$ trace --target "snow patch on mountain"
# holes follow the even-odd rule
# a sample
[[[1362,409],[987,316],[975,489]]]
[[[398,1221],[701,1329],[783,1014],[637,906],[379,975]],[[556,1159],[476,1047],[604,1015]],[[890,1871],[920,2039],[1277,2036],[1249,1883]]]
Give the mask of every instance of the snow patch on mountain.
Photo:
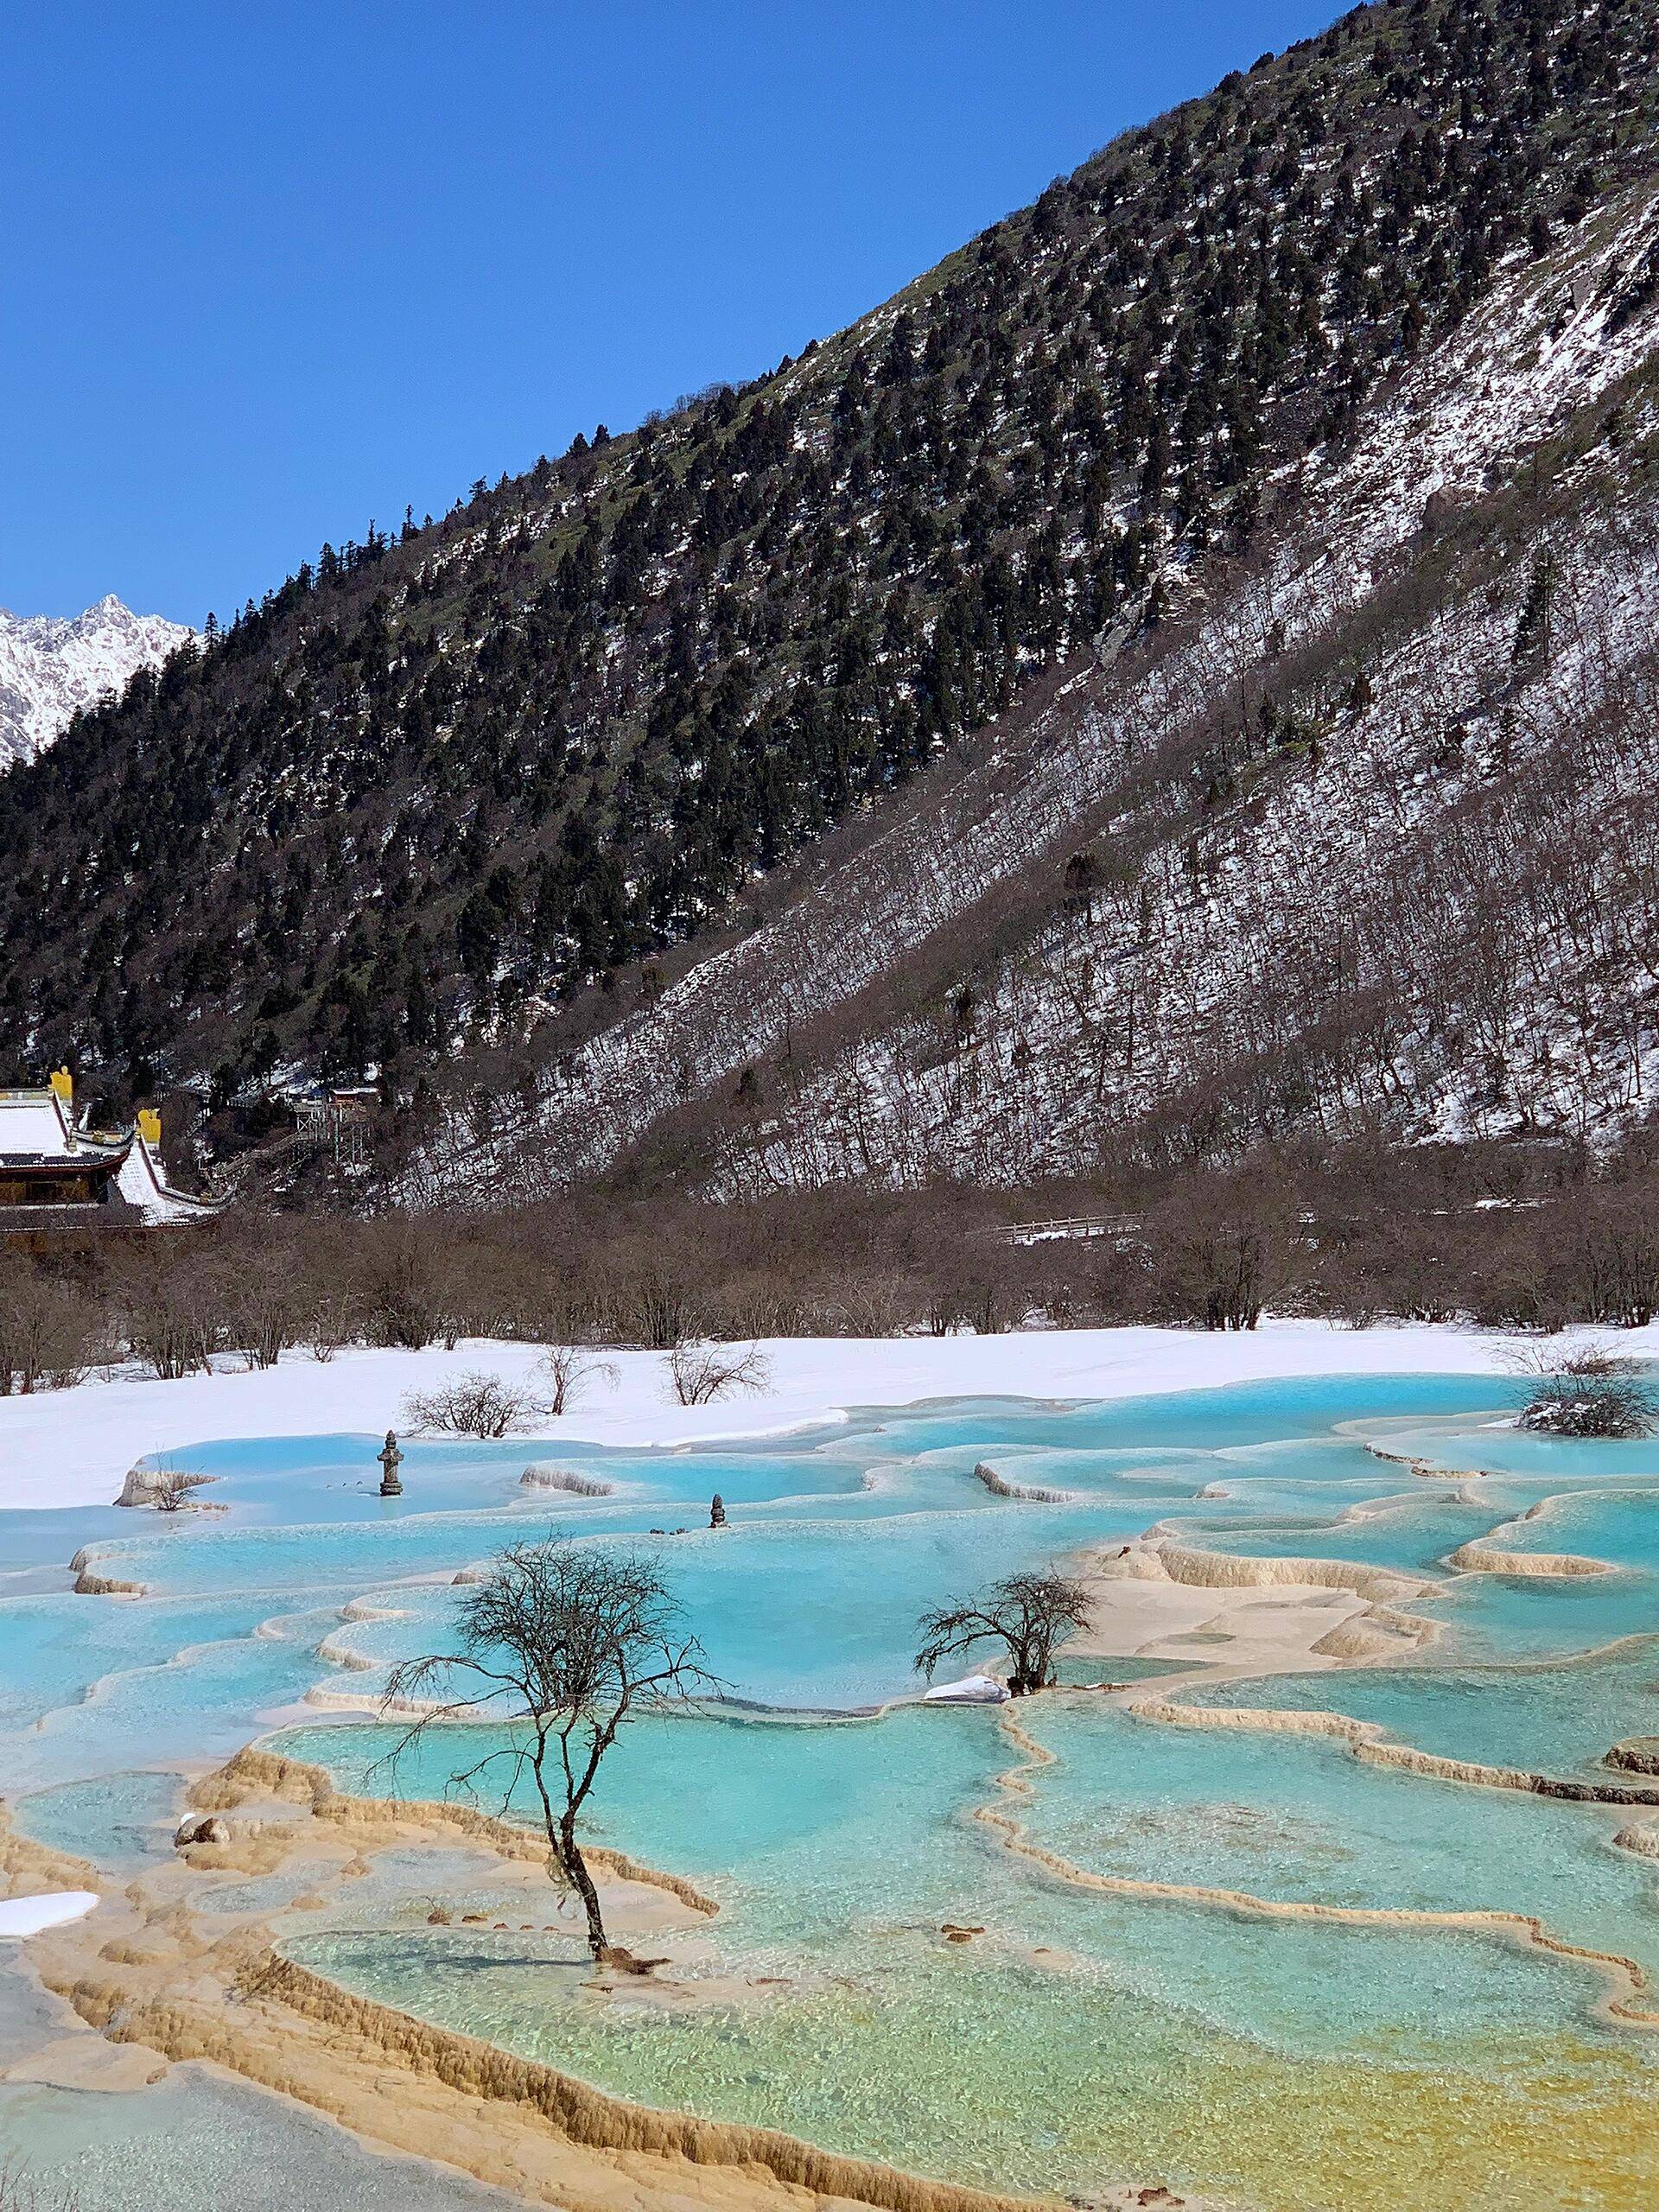
[[[0,608],[0,769],[34,757],[54,741],[76,712],[91,705],[105,694],[119,693],[139,668],[160,664],[195,632],[158,615],[137,615],[111,594],[73,618],[20,617]]]

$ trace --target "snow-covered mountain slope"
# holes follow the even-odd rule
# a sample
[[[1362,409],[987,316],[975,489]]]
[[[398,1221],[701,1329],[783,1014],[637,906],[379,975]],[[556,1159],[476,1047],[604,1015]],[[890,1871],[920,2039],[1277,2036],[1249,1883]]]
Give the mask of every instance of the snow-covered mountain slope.
[[[1659,760],[1651,741],[1659,571],[1659,489],[1650,465],[1659,316],[1621,305],[1659,237],[1659,193],[1643,187],[1541,257],[1517,249],[1484,305],[1379,397],[1349,451],[1313,454],[1290,493],[1294,518],[1259,562],[1212,582],[1142,644],[1069,669],[926,795],[814,874],[753,933],[710,954],[658,999],[510,1094],[474,1097],[444,1121],[397,1187],[404,1199],[534,1192],[599,1172],[668,1125],[713,1187],[730,1193],[851,1175],[912,1183],[944,1172],[995,1182],[1088,1171],[1112,1145],[1221,1146],[1303,1124],[1354,1128],[1379,1116],[1402,1131],[1548,1128],[1593,1138],[1644,1109],[1659,1039],[1649,1014],[1659,953]]]
[[[30,759],[50,745],[76,712],[106,694],[119,693],[139,667],[159,664],[194,632],[159,615],[137,615],[111,594],[74,618],[20,617],[0,608],[0,770],[15,760]]]

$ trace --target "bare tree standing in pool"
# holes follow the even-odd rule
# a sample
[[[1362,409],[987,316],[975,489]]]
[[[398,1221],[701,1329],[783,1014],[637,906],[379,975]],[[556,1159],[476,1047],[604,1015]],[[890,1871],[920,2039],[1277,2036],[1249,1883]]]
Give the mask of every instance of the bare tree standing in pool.
[[[596,1888],[576,1836],[576,1824],[620,1726],[639,1713],[678,1703],[718,1687],[701,1666],[701,1646],[682,1631],[680,1609],[649,1562],[625,1551],[545,1543],[516,1545],[502,1552],[461,1602],[456,1651],[424,1656],[399,1665],[389,1680],[385,1702],[423,1696],[450,1673],[470,1675],[480,1685],[476,1694],[450,1699],[416,1719],[390,1756],[393,1764],[436,1723],[466,1717],[494,1718],[488,1709],[499,1707],[507,1740],[451,1781],[467,1788],[499,1762],[509,1769],[502,1804],[527,1770],[533,1776],[553,1862],[585,1907],[588,1945],[596,1963],[634,1967],[635,1961],[607,1941]]]
[[[930,1681],[944,1658],[987,1642],[1001,1643],[1012,1662],[1007,1688],[1015,1697],[1053,1686],[1052,1649],[1068,1630],[1084,1626],[1090,1615],[1090,1593],[1083,1581],[1051,1572],[1014,1573],[991,1586],[982,1596],[924,1613],[918,1624],[920,1644],[914,1664]]]

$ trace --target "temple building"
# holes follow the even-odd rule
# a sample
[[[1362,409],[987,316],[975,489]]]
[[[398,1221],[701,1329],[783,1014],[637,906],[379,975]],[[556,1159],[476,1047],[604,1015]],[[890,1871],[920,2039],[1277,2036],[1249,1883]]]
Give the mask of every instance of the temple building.
[[[0,1090],[0,1238],[32,1243],[67,1233],[137,1232],[199,1223],[213,1217],[217,1205],[171,1188],[160,1165],[161,1122],[154,1109],[141,1108],[135,1123],[124,1132],[95,1132],[77,1123],[72,1077],[66,1068],[54,1071],[45,1090]]]

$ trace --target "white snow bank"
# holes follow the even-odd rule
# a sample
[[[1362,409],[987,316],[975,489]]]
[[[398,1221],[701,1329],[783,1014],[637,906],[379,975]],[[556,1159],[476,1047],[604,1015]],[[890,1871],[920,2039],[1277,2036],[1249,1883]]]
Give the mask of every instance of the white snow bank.
[[[974,1675],[955,1681],[933,1686],[925,1693],[924,1701],[971,1704],[999,1704],[1010,1699],[1010,1692],[1003,1684],[985,1675]]]
[[[29,1936],[50,1928],[82,1918],[97,1906],[100,1901],[98,1894],[76,1891],[0,1900],[0,1938]]]
[[[850,1407],[896,1407],[927,1398],[995,1395],[1101,1400],[1270,1378],[1331,1374],[1496,1373],[1507,1338],[1426,1324],[1354,1332],[1315,1322],[1266,1322],[1254,1333],[1215,1334],[1146,1328],[871,1339],[777,1339],[762,1344],[772,1370],[767,1394],[690,1409],[670,1402],[666,1354],[614,1352],[615,1380],[597,1379],[570,1413],[540,1431],[550,1446],[574,1439],[613,1445],[660,1445],[777,1433],[841,1418]],[[0,1398],[0,1507],[59,1508],[113,1502],[134,1459],[218,1440],[401,1430],[404,1395],[473,1368],[534,1384],[537,1347],[474,1339],[445,1349],[346,1351],[326,1364],[291,1352],[274,1370],[250,1372],[226,1361],[222,1370],[164,1382],[127,1371],[60,1391]],[[1659,1325],[1620,1337],[1620,1350],[1659,1357]]]

